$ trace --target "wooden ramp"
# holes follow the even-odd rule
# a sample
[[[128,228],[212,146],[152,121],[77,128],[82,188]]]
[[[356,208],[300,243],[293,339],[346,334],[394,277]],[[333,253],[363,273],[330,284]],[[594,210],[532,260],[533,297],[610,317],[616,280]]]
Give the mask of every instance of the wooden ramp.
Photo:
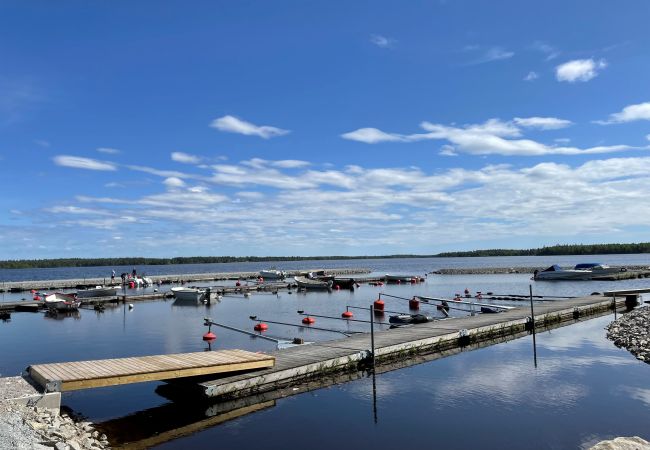
[[[150,381],[173,379],[211,374],[274,367],[275,357],[264,354],[238,350],[222,350],[216,351],[135,357],[112,359],[31,365],[27,370],[30,377],[44,388],[46,392],[65,391]]]

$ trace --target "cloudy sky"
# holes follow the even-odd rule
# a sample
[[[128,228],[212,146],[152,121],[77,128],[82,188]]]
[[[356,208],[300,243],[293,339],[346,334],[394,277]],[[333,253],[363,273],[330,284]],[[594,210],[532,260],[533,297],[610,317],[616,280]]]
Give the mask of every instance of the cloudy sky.
[[[1,2],[0,9],[0,166],[2,170],[0,205],[0,259],[87,256],[290,255],[370,255],[492,248],[524,248],[564,243],[648,242],[650,226],[650,30],[647,25],[650,3],[644,1],[598,2],[590,1],[333,1],[321,2],[244,0],[193,2]]]

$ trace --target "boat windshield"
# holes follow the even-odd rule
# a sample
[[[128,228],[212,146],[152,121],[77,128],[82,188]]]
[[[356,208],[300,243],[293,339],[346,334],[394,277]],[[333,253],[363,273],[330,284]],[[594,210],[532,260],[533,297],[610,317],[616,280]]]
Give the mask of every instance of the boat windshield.
[[[592,269],[601,266],[603,266],[603,264],[599,263],[580,263],[582,264],[577,264],[575,267],[576,270],[581,270]]]
[[[556,264],[544,270],[543,272],[557,271],[561,271],[563,270],[560,266]]]

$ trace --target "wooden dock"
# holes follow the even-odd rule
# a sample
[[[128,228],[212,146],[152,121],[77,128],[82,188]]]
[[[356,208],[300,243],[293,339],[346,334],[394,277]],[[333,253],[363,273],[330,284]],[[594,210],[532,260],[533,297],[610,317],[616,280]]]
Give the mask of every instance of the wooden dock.
[[[371,344],[370,334],[358,334],[348,338],[289,348],[271,353],[277,362],[273,368],[254,373],[233,375],[199,383],[198,388],[206,397],[217,397],[225,399],[243,397],[281,388],[292,384],[346,370],[358,370],[358,364],[369,359]],[[380,362],[403,358],[421,353],[444,351],[517,334],[533,328],[529,308],[523,307],[496,314],[482,314],[447,320],[441,320],[389,330],[375,332],[375,359]],[[637,303],[637,294],[628,292],[627,296],[614,297],[602,295],[539,304],[535,305],[535,329],[562,323],[568,324],[584,318]]]
[[[29,376],[47,392],[66,391],[150,381],[175,379],[180,378],[273,367],[275,360],[274,356],[240,350],[220,350],[222,351],[185,353],[179,354],[147,356],[112,359],[31,365],[27,370]]]

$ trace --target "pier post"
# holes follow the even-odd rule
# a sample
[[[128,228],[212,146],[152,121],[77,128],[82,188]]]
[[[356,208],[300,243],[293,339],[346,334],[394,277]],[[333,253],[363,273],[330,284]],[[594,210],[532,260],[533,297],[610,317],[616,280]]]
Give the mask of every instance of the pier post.
[[[531,312],[532,333],[533,337],[533,341],[534,361],[534,366],[537,367],[536,346],[536,340],[535,323],[535,319],[533,303],[532,285],[529,285],[530,302]]]
[[[206,290],[207,304],[207,306],[211,306],[211,289],[209,286]]]
[[[371,338],[371,348],[372,362],[373,372],[374,374],[375,362],[375,355],[374,334],[374,305],[370,305],[370,316]]]

